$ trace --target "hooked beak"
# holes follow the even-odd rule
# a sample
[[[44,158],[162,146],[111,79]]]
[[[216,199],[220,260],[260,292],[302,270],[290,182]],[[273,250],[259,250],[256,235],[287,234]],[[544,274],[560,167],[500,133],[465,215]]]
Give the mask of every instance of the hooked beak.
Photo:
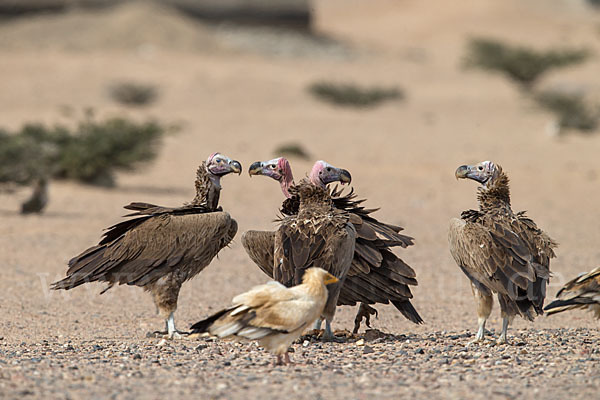
[[[248,172],[251,178],[252,175],[262,175],[263,163],[259,161],[252,163],[248,171]]]
[[[238,173],[238,175],[241,175],[242,171],[242,167],[240,162],[236,160],[232,160],[229,162],[230,168],[234,173]]]
[[[351,176],[350,172],[344,169],[341,169],[340,172],[340,182],[342,185],[351,183]]]
[[[455,176],[457,180],[459,179],[463,179],[467,178],[470,171],[470,167],[467,165],[463,165],[459,167],[458,168],[455,172]]]
[[[340,280],[339,279],[331,274],[327,273],[323,281],[324,284],[327,285],[336,283]]]

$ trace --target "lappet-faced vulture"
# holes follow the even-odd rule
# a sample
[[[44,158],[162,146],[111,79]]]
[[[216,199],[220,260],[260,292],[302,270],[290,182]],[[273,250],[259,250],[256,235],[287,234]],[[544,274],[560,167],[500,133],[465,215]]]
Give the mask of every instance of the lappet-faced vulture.
[[[355,320],[354,333],[358,331],[362,318],[366,317],[369,327],[369,316],[377,312],[367,304],[387,303],[391,302],[407,319],[420,324],[422,320],[410,302],[412,295],[408,285],[417,285],[415,272],[392,252],[389,248],[396,246],[406,247],[413,244],[413,238],[400,234],[401,227],[383,223],[370,216],[376,209],[366,209],[361,205],[365,200],[355,200],[354,191],[342,196],[341,190],[334,188],[331,193],[333,203],[336,208],[350,213],[351,221],[357,231],[357,236],[352,264],[338,299],[338,305],[355,305],[360,302],[360,308]],[[291,169],[287,160],[281,157],[270,161],[253,163],[249,170],[250,175],[263,175],[268,176],[280,182],[282,192],[286,198],[280,211],[285,215],[293,215],[297,213],[299,202],[298,195],[290,195],[290,188],[294,187]],[[249,256],[271,277],[273,272],[269,270],[269,250],[273,247],[269,245],[273,232],[247,231],[242,237],[242,242]],[[337,177],[341,183],[349,183],[350,175],[346,171],[338,169],[322,161],[318,161],[311,172],[309,179],[314,185],[324,188]],[[326,174],[328,181],[321,178],[321,174]],[[328,168],[335,173],[328,173]]]
[[[191,328],[193,333],[200,333],[207,332],[220,338],[232,338],[244,341],[256,340],[267,350],[277,355],[277,364],[282,363],[284,357],[286,363],[290,363],[288,348],[302,333],[309,326],[321,315],[328,296],[326,285],[336,283],[338,279],[323,269],[314,267],[306,270],[302,277],[302,283],[298,285],[288,288],[277,282],[271,282],[254,288],[233,298],[232,306],[216,313],[210,317],[195,324]]]
[[[237,232],[237,223],[227,212],[223,212],[218,204],[221,187],[220,179],[231,172],[241,173],[241,163],[215,152],[199,166],[195,182],[196,194],[192,202],[178,208],[168,208],[146,203],[132,203],[124,207],[135,212],[127,215],[128,219],[108,228],[99,244],[88,249],[70,260],[66,276],[63,280],[53,283],[51,288],[68,290],[88,282],[107,282],[108,286],[102,293],[118,284],[123,284],[139,286],[150,292],[159,313],[166,321],[166,335],[171,338],[180,336],[175,327],[174,318],[179,292],[182,284],[203,270],[223,247],[228,245]]]
[[[503,320],[501,335],[498,339],[498,343],[506,343],[508,326],[516,314],[532,321],[536,315],[542,314],[547,284],[550,274],[549,264],[551,258],[555,257],[554,248],[558,245],[522,212],[514,213],[511,208],[509,186],[509,179],[500,166],[488,161],[471,166],[463,165],[456,170],[455,174],[457,178],[476,180],[480,185],[477,196],[480,210],[468,210],[461,213],[461,219],[451,219],[449,231],[449,245],[453,257],[461,269],[471,281],[473,293],[477,301],[478,323],[478,331],[474,341],[479,342],[484,338],[485,324],[491,312],[493,304],[492,293],[497,293]]]
[[[572,309],[586,309],[592,312],[595,318],[600,319],[600,266],[590,272],[581,275],[565,284],[556,295],[557,299],[547,305],[544,309],[549,315]]]
[[[314,185],[304,178],[300,183],[290,188],[291,194],[297,196],[299,200],[298,214],[285,216],[280,219],[280,224],[275,236],[273,278],[288,287],[300,283],[304,273],[308,268],[317,267],[324,269],[340,280],[328,287],[329,295],[321,316],[326,320],[325,339],[333,338],[331,326],[340,292],[352,263],[356,238],[356,230],[350,220],[350,214],[345,211],[335,208],[328,191],[322,187]],[[328,170],[327,175],[336,175],[340,170]],[[321,320],[319,319],[315,328],[320,328]]]

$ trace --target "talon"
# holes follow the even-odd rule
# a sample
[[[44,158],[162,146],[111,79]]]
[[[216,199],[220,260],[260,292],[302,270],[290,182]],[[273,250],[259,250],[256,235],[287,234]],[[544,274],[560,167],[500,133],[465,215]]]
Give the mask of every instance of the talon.
[[[364,317],[365,323],[368,328],[371,328],[370,321],[370,316],[374,314],[377,319],[378,317],[378,311],[372,307],[364,303],[360,303],[359,309],[355,318],[355,323],[353,331],[353,334],[357,334]]]

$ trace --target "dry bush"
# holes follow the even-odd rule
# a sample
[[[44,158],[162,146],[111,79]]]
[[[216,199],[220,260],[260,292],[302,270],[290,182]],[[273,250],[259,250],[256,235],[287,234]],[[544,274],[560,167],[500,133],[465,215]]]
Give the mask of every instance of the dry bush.
[[[346,83],[318,82],[310,85],[308,89],[311,94],[320,100],[340,106],[361,108],[377,106],[385,101],[403,99],[404,95],[400,89],[394,88],[366,87],[361,87],[354,84]]]
[[[502,73],[526,88],[531,87],[542,75],[551,70],[581,63],[587,59],[589,55],[588,51],[581,49],[553,49],[541,51],[526,47],[509,45],[497,40],[477,38],[470,41],[466,61],[467,67],[474,67]]]

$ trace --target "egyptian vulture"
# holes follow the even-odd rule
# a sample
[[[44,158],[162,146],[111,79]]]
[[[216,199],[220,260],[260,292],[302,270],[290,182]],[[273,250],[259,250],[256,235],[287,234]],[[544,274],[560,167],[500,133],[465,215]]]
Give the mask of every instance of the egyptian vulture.
[[[565,284],[556,295],[557,299],[547,305],[544,309],[549,315],[572,309],[586,309],[593,312],[595,318],[600,319],[600,266],[588,273],[583,274]]]
[[[135,212],[125,216],[130,218],[108,228],[99,244],[88,249],[70,260],[65,278],[52,284],[51,288],[68,290],[85,283],[98,281],[109,283],[102,293],[118,284],[136,285],[151,293],[158,312],[166,321],[166,332],[156,332],[172,338],[181,336],[175,327],[174,318],[179,292],[183,283],[192,278],[204,269],[223,247],[228,245],[237,232],[237,222],[218,206],[222,177],[232,172],[241,173],[241,164],[219,153],[214,153],[198,167],[195,184],[196,194],[191,202],[180,207],[171,208],[136,202],[124,207]]]
[[[328,294],[326,285],[334,284],[339,280],[334,276],[321,268],[313,267],[306,270],[303,275],[301,284],[288,288],[277,282],[270,282],[264,285],[257,286],[252,289],[233,298],[232,306],[221,311],[191,326],[192,333],[202,333],[207,332],[220,338],[231,338],[243,341],[257,340],[260,345],[277,356],[277,364],[290,363],[288,348],[321,314],[327,300]]]
[[[423,323],[421,318],[410,302],[412,295],[409,286],[417,284],[415,271],[400,259],[391,251],[391,247],[399,246],[404,248],[413,244],[413,238],[399,233],[403,228],[381,222],[370,216],[377,209],[366,209],[361,205],[365,200],[357,200],[353,190],[342,196],[342,190],[331,189],[332,202],[336,208],[350,213],[351,220],[357,232],[353,261],[338,300],[338,305],[354,305],[361,303],[355,319],[354,333],[358,332],[363,316],[369,326],[369,317],[377,312],[369,304],[386,304],[390,302],[408,319],[415,323]],[[294,215],[298,212],[299,196],[291,196],[290,190],[294,185],[293,175],[288,161],[281,157],[272,160],[253,163],[249,170],[250,175],[265,175],[279,182],[285,198],[281,211],[283,215]],[[242,236],[242,244],[253,261],[268,275],[272,278],[273,242],[275,233],[267,231],[247,231]],[[333,171],[339,171],[337,175],[328,175],[328,179],[333,179],[337,176],[342,184],[350,182],[350,174],[343,170],[339,170],[323,161],[318,161],[309,176],[310,182],[325,189],[326,185],[318,174],[327,172],[327,168]]]
[[[509,186],[509,179],[500,166],[489,161],[485,161],[473,166],[462,165],[455,172],[456,178],[476,180],[480,185],[477,196],[480,210],[468,210],[461,213],[461,218],[451,219],[449,231],[449,243],[450,251],[455,261],[471,282],[472,290],[477,303],[478,329],[474,342],[480,342],[484,339],[485,324],[491,312],[493,304],[493,293],[497,294],[503,320],[499,343],[507,343],[507,327],[516,314],[531,321],[538,315],[543,314],[543,304],[550,273],[550,259],[555,257],[554,248],[558,245],[522,212],[514,213],[511,208]]]

